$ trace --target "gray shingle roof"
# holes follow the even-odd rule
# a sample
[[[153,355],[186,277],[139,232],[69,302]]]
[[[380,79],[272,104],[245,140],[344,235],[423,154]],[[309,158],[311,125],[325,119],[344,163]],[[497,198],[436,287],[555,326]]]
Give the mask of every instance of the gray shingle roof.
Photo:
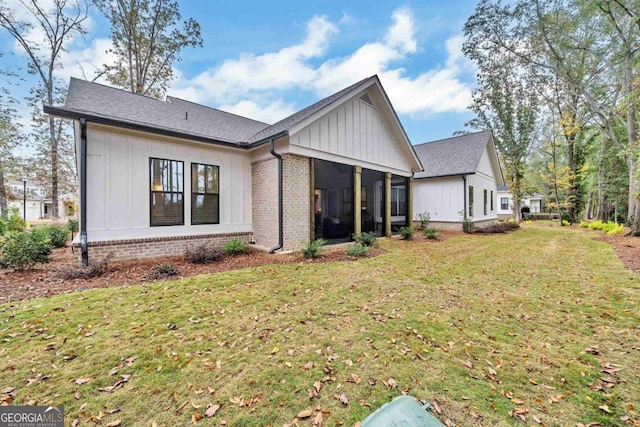
[[[373,80],[378,78],[374,75],[358,82],[315,103],[268,127],[255,134],[250,138],[249,142],[257,142],[274,135],[287,130],[336,101],[346,94],[360,87],[364,87]]]
[[[191,135],[232,143],[240,143],[248,140],[250,136],[267,127],[268,124],[246,118],[212,108],[196,104],[176,98],[168,97],[166,102],[103,85],[78,79],[72,78],[69,87],[65,108],[76,112],[91,113],[106,118],[128,123],[150,126],[154,128],[180,132]]]
[[[475,173],[482,155],[491,137],[491,131],[484,131],[421,144],[414,146],[415,151],[423,166],[423,172],[419,172],[415,174],[415,178],[429,178],[446,176],[463,175]]]

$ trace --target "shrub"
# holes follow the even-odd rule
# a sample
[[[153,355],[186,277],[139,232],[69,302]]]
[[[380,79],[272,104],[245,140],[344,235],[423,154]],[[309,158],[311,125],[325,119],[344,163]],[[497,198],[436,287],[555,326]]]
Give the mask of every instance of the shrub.
[[[71,232],[75,233],[79,231],[79,224],[78,220],[70,219],[69,219],[66,225],[66,228]]]
[[[68,229],[52,224],[48,224],[32,230],[31,232],[37,235],[42,240],[48,239],[52,247],[56,248],[60,248],[65,246],[67,241],[69,237],[69,233]]]
[[[322,239],[317,239],[311,242],[302,242],[302,247],[301,251],[305,259],[311,259],[316,258],[320,255],[321,249],[326,243],[326,240]]]
[[[526,220],[525,222],[528,226],[529,225],[533,224],[533,221],[529,219],[530,220]]]
[[[179,275],[180,275],[180,271],[174,266],[170,264],[166,263],[161,263],[153,266],[150,271],[146,278],[149,280],[157,280]]]
[[[14,270],[22,270],[31,268],[37,263],[48,263],[50,260],[50,256],[52,248],[48,239],[43,239],[35,233],[21,232],[8,235],[2,243],[0,247],[2,252],[0,259],[0,268],[10,268]]]
[[[7,226],[5,222],[1,219],[0,220],[0,236],[3,236],[7,231]]]
[[[27,227],[26,221],[21,217],[17,215],[12,214],[6,222],[6,231],[8,232],[19,233],[25,231]]]
[[[509,218],[507,221],[507,223],[515,223],[515,218]]]
[[[363,244],[361,245],[372,247],[376,245],[376,241],[377,239],[375,234],[373,233],[360,233],[354,236],[354,238],[355,242],[358,243]]]
[[[466,233],[471,234],[474,232],[475,226],[472,220],[467,217],[468,218],[463,219],[463,232]]]
[[[347,247],[346,251],[347,255],[356,257],[360,257],[366,255],[371,248],[371,246],[368,246],[361,243],[355,243]]]
[[[597,230],[602,230],[604,226],[604,224],[602,220],[598,220],[592,222],[588,225],[590,229]]]
[[[564,219],[562,219],[561,225],[564,226],[570,226],[571,224],[570,222]]]
[[[238,239],[234,239],[224,244],[222,251],[226,254],[231,255],[237,255],[244,254],[248,252],[248,248],[246,242]]]
[[[222,251],[217,248],[205,243],[206,244],[197,245],[188,247],[186,251],[185,256],[190,262],[197,264],[202,264],[211,263],[216,261],[220,259],[223,255]]]
[[[436,239],[438,238],[438,234],[436,229],[432,228],[426,228],[424,229],[423,230],[423,234],[429,239]]]
[[[568,224],[569,225],[573,222],[571,217],[568,212],[561,212],[561,218],[564,224],[565,220]]]
[[[410,240],[412,239],[414,234],[414,230],[410,227],[401,227],[399,230],[400,235],[406,240]]]
[[[603,224],[602,231],[607,234],[610,235],[618,235],[623,233],[624,231],[624,226],[620,224],[618,224],[612,221],[607,222],[609,223]]]
[[[428,228],[430,221],[430,214],[427,212],[423,212],[418,214],[419,228],[422,230]]]
[[[91,261],[88,266],[73,267],[73,266],[66,267],[62,269],[56,274],[56,278],[64,280],[80,279],[84,280],[102,276],[106,272],[106,268],[114,253],[109,253],[102,260],[92,263]]]
[[[589,223],[583,220],[579,223],[579,227],[584,228],[589,228]]]

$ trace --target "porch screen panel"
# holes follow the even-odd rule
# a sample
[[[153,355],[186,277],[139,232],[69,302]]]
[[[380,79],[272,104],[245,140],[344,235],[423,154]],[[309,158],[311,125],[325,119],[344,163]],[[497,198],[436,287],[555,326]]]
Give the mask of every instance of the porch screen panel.
[[[183,162],[179,161],[153,158],[150,158],[150,226],[184,225],[184,194],[183,192],[184,180]]]
[[[219,166],[193,163],[191,165],[192,192],[191,205],[191,224],[219,224]]]

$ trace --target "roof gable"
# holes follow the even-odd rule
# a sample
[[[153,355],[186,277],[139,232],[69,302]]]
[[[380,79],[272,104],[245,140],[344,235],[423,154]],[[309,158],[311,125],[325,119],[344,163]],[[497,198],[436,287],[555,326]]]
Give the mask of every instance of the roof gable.
[[[495,153],[491,131],[483,131],[426,143],[414,146],[416,152],[422,163],[424,170],[415,174],[415,178],[427,178],[449,176],[464,175],[476,173],[481,158],[486,151]],[[502,175],[500,171],[495,177],[498,182],[502,182]],[[492,157],[496,157],[496,162],[492,161],[494,168],[494,175],[496,175],[495,165],[499,166],[496,155]]]

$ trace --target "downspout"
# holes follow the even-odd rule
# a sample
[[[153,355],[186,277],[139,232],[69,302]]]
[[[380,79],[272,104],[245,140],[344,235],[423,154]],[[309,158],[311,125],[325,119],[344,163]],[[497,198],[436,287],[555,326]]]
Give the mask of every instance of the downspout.
[[[467,206],[467,180],[466,175],[462,175],[463,183],[463,221],[466,221],[468,217]]]
[[[86,119],[81,117],[80,122],[80,131],[81,135],[80,140],[80,242],[82,266],[89,266],[87,232],[87,178],[87,142]]]
[[[268,253],[272,254],[283,247],[283,178],[283,159],[281,155],[275,151],[275,140],[273,137],[269,140],[270,148],[270,153],[278,159],[278,210],[279,238],[278,245],[270,249]]]

